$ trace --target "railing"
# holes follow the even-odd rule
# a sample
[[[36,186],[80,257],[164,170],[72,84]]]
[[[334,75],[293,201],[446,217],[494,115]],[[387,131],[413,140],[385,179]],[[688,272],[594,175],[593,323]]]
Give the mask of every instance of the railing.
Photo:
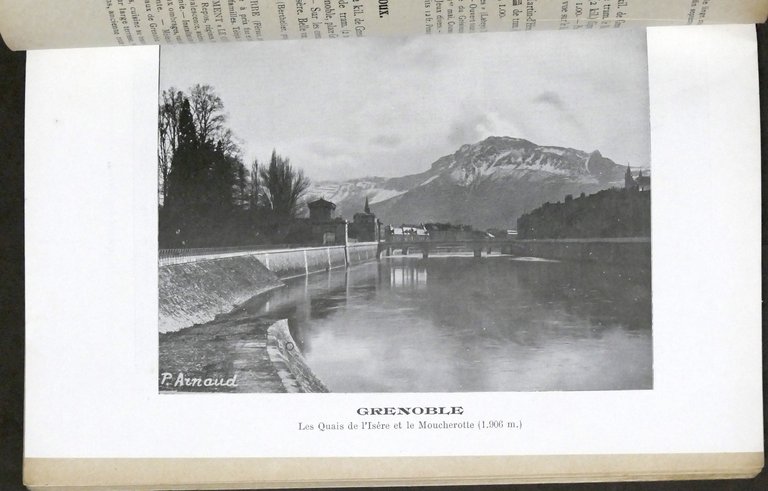
[[[437,238],[415,239],[415,240],[392,237],[380,242],[382,245],[391,246],[406,242],[417,242],[424,245],[437,244],[479,244],[479,243],[491,245],[500,244],[504,245],[517,243],[540,242],[561,242],[584,243],[642,243],[651,241],[651,237],[639,237],[579,238],[542,238],[534,239],[512,238],[489,238],[485,237],[452,239],[448,238]]]
[[[198,260],[240,256],[266,251],[293,249],[300,249],[310,247],[318,247],[323,245],[321,244],[308,245],[306,244],[299,245],[295,244],[262,244],[257,245],[230,247],[193,248],[160,249],[158,252],[158,261],[160,266],[171,264],[178,264]]]
[[[385,238],[385,242],[416,242],[429,241],[430,237],[426,235],[414,235],[407,234],[405,235],[392,235]]]
[[[367,247],[373,245],[379,244],[380,243],[376,241],[364,242],[360,242],[356,241],[354,242],[350,241],[347,245],[348,248],[352,248]]]
[[[265,254],[278,254],[282,252],[306,250],[325,247],[327,248],[346,247],[342,244],[261,244],[259,245],[230,247],[171,249],[160,249],[158,253],[158,262],[160,266],[193,262],[230,257]],[[346,248],[353,249],[367,246],[372,243],[360,242],[347,244]]]

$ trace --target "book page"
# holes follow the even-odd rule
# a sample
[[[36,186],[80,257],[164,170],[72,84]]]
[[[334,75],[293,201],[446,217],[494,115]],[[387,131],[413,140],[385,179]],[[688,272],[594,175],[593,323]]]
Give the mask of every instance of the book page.
[[[283,1],[246,0],[212,1],[190,0],[62,0],[42,3],[34,0],[0,0],[0,30],[7,45],[13,49],[63,48],[71,47],[297,39],[344,38],[395,35],[467,33],[545,29],[597,29],[618,27],[680,24],[695,25],[718,23],[761,23],[768,17],[768,0],[673,0],[428,0],[416,2],[408,0],[309,0]]]
[[[607,31],[478,34],[456,37],[448,53],[436,38],[402,39],[378,76],[403,79],[388,98],[356,97],[355,90],[373,90],[363,56],[393,45],[391,40],[366,40],[344,52],[346,61],[363,69],[340,71],[336,87],[325,72],[333,62],[320,43],[289,42],[247,47],[251,69],[229,80],[224,66],[195,47],[140,47],[31,52],[28,57],[26,198],[27,346],[25,420],[26,481],[28,485],[262,486],[379,483],[513,482],[751,475],[762,467],[760,212],[760,135],[755,33],[752,25]],[[275,274],[289,261],[251,262],[256,280],[276,276],[291,297],[229,303],[234,317],[161,324],[194,313],[186,304],[177,317],[163,315],[163,267],[176,265],[191,279],[196,272],[188,265],[226,264],[223,285],[241,251],[196,251],[221,256],[186,262],[196,254],[159,254],[162,240],[213,240],[185,227],[163,228],[159,205],[166,205],[159,176],[158,110],[171,86],[191,98],[195,83],[217,88],[243,156],[269,164],[273,148],[324,186],[319,198],[332,202],[329,182],[382,176],[400,184],[417,175],[419,187],[461,185],[468,195],[487,179],[520,177],[517,144],[555,157],[526,159],[529,190],[573,172],[581,186],[605,177],[608,188],[551,200],[546,210],[565,210],[607,190],[641,200],[651,192],[651,282],[634,263],[601,261],[568,272],[572,258],[548,259],[546,251],[491,250],[404,252],[420,234],[419,223],[395,223],[401,241],[378,259],[353,250],[365,241],[347,242],[347,264],[336,269],[327,243],[328,270],[311,271],[313,252],[301,251],[303,273],[292,279]],[[203,149],[208,163],[224,155],[223,133],[201,139],[190,110],[184,124],[186,161]],[[305,387],[288,359],[297,351],[329,392],[286,393],[289,387]],[[516,69],[479,52],[494,43],[526,46],[526,62]],[[391,213],[409,191],[354,200],[362,215]],[[608,42],[629,61],[602,67],[573,63]],[[513,205],[500,198],[477,210],[475,231],[488,232],[496,209]],[[277,376],[246,384],[245,373],[264,374],[249,364],[265,352]],[[431,87],[404,54],[430,61],[436,84]],[[227,390],[231,384],[241,389],[274,382],[286,390],[208,391],[205,378]],[[287,330],[260,333],[255,319],[291,320]],[[506,247],[553,243],[545,238],[509,238]],[[207,336],[192,351],[183,337],[196,329]],[[326,321],[358,315],[358,329]],[[481,159],[498,149],[506,145],[496,167]],[[574,50],[565,62],[555,54],[557,46]],[[204,244],[183,244],[163,250],[206,248]],[[447,176],[414,174],[416,165]],[[455,303],[444,299],[453,278]],[[397,299],[375,309],[364,302]],[[464,163],[443,156],[474,155]],[[488,278],[487,284],[473,279],[477,269]],[[298,63],[302,58],[323,59],[328,63]],[[522,206],[519,215],[544,216]],[[447,360],[438,351],[457,346]],[[315,223],[321,239],[332,233]],[[440,104],[426,90],[446,96]],[[390,334],[374,337],[373,326]]]

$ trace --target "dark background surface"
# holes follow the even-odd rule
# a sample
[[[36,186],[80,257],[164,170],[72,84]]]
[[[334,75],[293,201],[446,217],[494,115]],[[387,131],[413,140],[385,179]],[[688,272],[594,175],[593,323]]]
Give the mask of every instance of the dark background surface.
[[[23,181],[25,52],[10,52],[0,40],[0,490],[24,489],[21,484],[23,437],[23,373],[24,351],[24,267]],[[617,491],[650,490],[768,490],[768,475],[764,469],[756,478],[748,480],[578,484],[509,486],[483,486],[482,489],[564,490],[568,489],[596,491],[609,490]],[[759,47],[762,129],[763,237],[762,241],[763,261],[765,265],[766,242],[765,237],[765,190],[768,185],[765,172],[768,150],[768,29],[765,24],[757,27]],[[766,362],[766,333],[763,327],[763,394],[765,399]],[[765,297],[765,266],[763,266],[763,297]],[[479,486],[466,486],[455,489],[481,488]],[[763,305],[763,318],[767,310]]]

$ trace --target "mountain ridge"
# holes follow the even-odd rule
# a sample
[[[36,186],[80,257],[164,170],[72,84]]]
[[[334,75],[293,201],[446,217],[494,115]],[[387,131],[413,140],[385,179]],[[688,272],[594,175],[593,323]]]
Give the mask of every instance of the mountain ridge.
[[[626,168],[605,157],[597,150],[590,152],[567,147],[539,145],[525,139],[506,136],[492,136],[475,143],[461,145],[455,152],[438,158],[424,172],[398,177],[386,178],[377,176],[339,181],[323,181],[312,184],[306,195],[311,199],[322,197],[336,203],[338,214],[349,219],[361,209],[366,197],[377,216],[385,223],[446,222],[468,224],[478,228],[514,228],[518,216],[546,202],[562,200],[566,194],[590,194],[609,187],[623,185],[623,178]]]

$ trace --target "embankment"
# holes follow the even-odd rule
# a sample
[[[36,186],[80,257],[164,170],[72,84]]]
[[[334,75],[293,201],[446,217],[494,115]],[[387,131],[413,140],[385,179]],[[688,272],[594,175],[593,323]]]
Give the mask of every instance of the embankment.
[[[328,392],[327,387],[315,375],[309,367],[291,335],[289,331],[287,320],[283,319],[276,322],[267,329],[267,353],[281,381],[287,392]]]
[[[303,248],[297,249],[288,249],[254,252],[253,255],[280,278],[285,279],[352,265],[376,258],[378,244],[374,242],[367,242],[363,243],[354,243],[347,245]]]
[[[160,266],[158,279],[159,297],[159,332],[164,333],[211,321],[218,314],[231,311],[235,306],[258,294],[283,285],[276,275],[265,267],[255,256],[239,256],[210,260]]]
[[[578,239],[550,239],[520,240],[515,242],[514,253],[521,255],[551,259],[611,263],[629,264],[641,266],[651,266],[651,238],[640,237],[640,238]]]
[[[349,264],[352,265],[360,263],[377,258],[378,246],[378,242],[362,242],[358,243],[352,243],[347,246],[347,256]]]
[[[282,280],[355,264],[376,258],[378,243],[366,242],[347,245],[286,249],[197,254],[191,253],[182,256],[161,258],[159,268],[159,332],[169,332],[213,320],[216,315],[228,312],[241,303],[258,294],[284,285]]]
[[[330,246],[323,247],[261,251],[252,254],[271,271],[275,273],[279,278],[283,279],[325,271],[346,265],[344,246]]]

